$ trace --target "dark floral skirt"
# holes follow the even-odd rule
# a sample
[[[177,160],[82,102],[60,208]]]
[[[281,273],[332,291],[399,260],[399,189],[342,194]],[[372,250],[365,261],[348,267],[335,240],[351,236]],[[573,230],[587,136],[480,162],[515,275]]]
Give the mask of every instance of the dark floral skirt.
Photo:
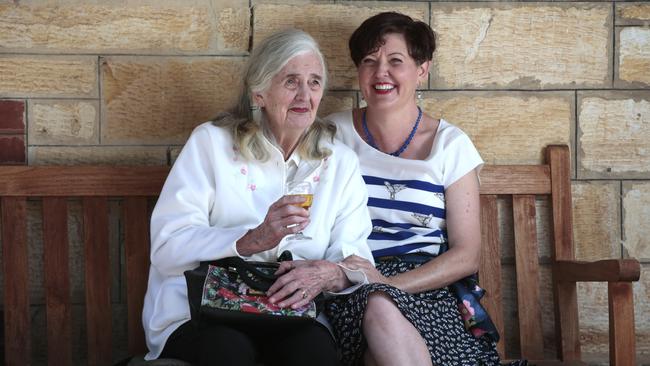
[[[457,297],[446,287],[441,289],[414,294],[410,294],[389,285],[375,283],[363,286],[350,295],[334,297],[327,305],[325,310],[333,328],[341,354],[343,366],[363,365],[363,355],[367,346],[362,329],[362,322],[369,295],[377,291],[383,292],[392,298],[401,312],[415,327],[423,337],[429,350],[433,364],[438,366],[451,365],[473,366],[478,365],[501,365],[494,341],[486,335],[477,338],[467,330],[459,309]],[[408,271],[421,265],[397,260],[379,261],[376,268],[385,276],[391,276]],[[518,361],[512,365],[525,365],[525,361]]]

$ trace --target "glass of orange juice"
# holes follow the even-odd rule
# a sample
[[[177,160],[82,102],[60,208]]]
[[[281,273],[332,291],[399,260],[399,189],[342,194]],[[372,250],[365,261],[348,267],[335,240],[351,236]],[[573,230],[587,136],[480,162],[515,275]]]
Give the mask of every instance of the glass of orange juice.
[[[312,206],[313,198],[312,185],[308,182],[301,181],[303,182],[288,182],[286,190],[287,195],[295,195],[303,197],[305,201],[296,205],[304,208],[308,210]],[[290,235],[286,238],[289,240],[301,240],[312,239],[310,236],[306,236],[302,231],[295,234]]]

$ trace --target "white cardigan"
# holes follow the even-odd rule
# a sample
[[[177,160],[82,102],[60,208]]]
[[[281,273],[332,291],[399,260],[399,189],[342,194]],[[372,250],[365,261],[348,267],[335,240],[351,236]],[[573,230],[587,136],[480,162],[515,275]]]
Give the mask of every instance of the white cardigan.
[[[287,172],[282,153],[267,140],[272,157],[264,163],[244,160],[234,145],[230,132],[207,122],[197,127],[186,143],[168,176],[154,210],[151,220],[151,264],[143,312],[143,323],[149,350],[146,359],[154,359],[159,356],[169,335],[190,318],[184,271],[195,268],[200,262],[238,255],[235,242],[249,230],[258,226],[265,217],[269,206],[283,195]],[[259,261],[275,261],[281,251],[290,250],[295,259],[326,259],[337,263],[350,254],[357,254],[372,261],[372,256],[365,242],[372,228],[366,205],[367,199],[366,189],[360,174],[357,156],[341,143],[327,141],[322,143],[332,151],[332,156],[321,161],[301,160],[294,179],[307,180],[315,184],[314,201],[310,211],[310,224],[303,232],[314,240],[281,241],[276,248],[246,258]],[[353,278],[347,270],[348,278]]]

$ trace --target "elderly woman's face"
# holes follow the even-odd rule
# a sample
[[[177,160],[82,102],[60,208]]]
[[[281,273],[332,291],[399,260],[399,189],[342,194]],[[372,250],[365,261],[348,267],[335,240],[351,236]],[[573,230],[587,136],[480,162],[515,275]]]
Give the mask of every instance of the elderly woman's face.
[[[292,129],[301,132],[310,126],[315,119],[319,104],[323,94],[323,68],[317,56],[310,52],[293,57],[272,80],[270,87],[260,93],[254,94],[257,105],[261,107],[273,131]]]

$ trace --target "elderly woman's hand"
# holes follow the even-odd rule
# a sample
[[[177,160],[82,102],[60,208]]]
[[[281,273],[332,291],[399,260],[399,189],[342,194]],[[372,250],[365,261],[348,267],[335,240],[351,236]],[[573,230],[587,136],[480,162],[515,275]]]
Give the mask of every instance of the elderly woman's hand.
[[[309,223],[309,211],[297,205],[305,201],[304,197],[292,195],[288,195],[282,197],[271,205],[263,222],[257,227],[251,230],[236,242],[237,250],[240,255],[247,256],[273,248],[278,245],[282,238],[290,234],[294,234],[304,229]]]
[[[337,264],[324,260],[298,260],[281,262],[280,266],[276,274],[281,275],[270,288],[266,294],[270,296],[270,300],[273,304],[279,301],[278,306],[297,308],[306,304],[323,291],[338,291],[348,286],[349,282],[343,271]]]
[[[384,276],[375,268],[373,264],[366,259],[362,257],[355,255],[351,255],[343,260],[341,263],[344,266],[352,270],[362,270],[366,275],[370,283],[382,283],[391,285],[390,278]]]

